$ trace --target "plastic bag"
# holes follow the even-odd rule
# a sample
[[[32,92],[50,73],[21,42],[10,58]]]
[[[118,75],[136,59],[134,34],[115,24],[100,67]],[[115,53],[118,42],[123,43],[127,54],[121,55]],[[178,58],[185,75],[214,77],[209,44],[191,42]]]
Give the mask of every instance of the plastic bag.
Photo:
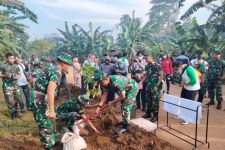
[[[61,140],[61,141],[63,144],[63,150],[79,150],[87,148],[87,146],[85,140],[80,136],[78,135],[80,134],[76,134],[71,132],[66,132],[68,133],[65,133]]]

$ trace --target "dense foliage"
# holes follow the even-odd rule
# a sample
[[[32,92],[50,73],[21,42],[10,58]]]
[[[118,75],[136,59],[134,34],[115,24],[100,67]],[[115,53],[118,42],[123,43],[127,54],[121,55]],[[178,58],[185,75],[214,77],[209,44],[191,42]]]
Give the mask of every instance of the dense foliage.
[[[32,11],[25,7],[24,3],[18,0],[0,0],[0,6],[2,6],[0,10],[0,54],[2,54],[5,52],[9,51],[13,51],[17,53],[21,53],[24,52],[25,45],[29,38],[29,36],[25,31],[26,26],[24,24],[20,23],[19,24],[19,20],[28,18],[29,19],[36,23],[37,23],[37,17]]]
[[[113,48],[127,52],[130,60],[137,51],[142,50],[151,52],[156,57],[161,49],[168,52],[185,50],[193,53],[197,50],[205,51],[206,53],[213,49],[222,50],[224,55],[225,40],[225,0],[197,0],[181,17],[180,22],[178,17],[179,11],[186,0],[151,0],[149,12],[146,12],[149,17],[148,22],[143,22],[142,19],[135,16],[135,11],[130,14],[125,14],[120,18],[119,22],[116,26],[116,30],[101,30],[100,26],[96,27],[90,22],[87,29],[75,23],[70,27],[66,21],[65,24],[65,29],[57,29],[60,34],[60,36],[36,40],[27,43],[29,36],[25,31],[26,26],[18,21],[27,18],[37,23],[37,16],[32,11],[25,7],[24,3],[18,0],[0,0],[0,52],[1,54],[8,51],[14,51],[18,53],[23,53],[24,51],[37,54],[50,51],[51,53],[56,55],[62,52],[68,52],[75,56],[80,56],[85,57],[90,53],[94,53],[98,56],[102,56],[104,53],[108,53]],[[191,18],[192,13],[193,15],[200,8],[210,9],[212,13],[205,24],[201,25],[198,23],[196,18]],[[219,3],[213,3],[216,1]]]

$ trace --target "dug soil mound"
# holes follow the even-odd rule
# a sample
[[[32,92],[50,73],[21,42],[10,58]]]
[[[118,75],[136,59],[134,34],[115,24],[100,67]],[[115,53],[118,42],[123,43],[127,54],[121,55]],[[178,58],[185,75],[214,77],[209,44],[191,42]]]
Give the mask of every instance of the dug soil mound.
[[[87,149],[89,150],[94,149],[109,150],[163,150],[176,150],[178,149],[172,146],[167,142],[163,141],[158,138],[152,133],[145,131],[145,130],[133,125],[130,126],[129,131],[129,132],[125,134],[117,135],[116,136],[115,131],[118,125],[118,120],[115,116],[114,112],[110,111],[108,111],[91,120],[91,121],[94,125],[101,133],[102,134],[97,135],[88,127],[87,126],[87,130],[91,131],[89,135],[83,135],[84,138],[87,143],[88,147]]]
[[[44,150],[41,145],[38,138],[31,137],[27,136],[13,136],[15,137],[6,138],[0,137],[0,150]]]

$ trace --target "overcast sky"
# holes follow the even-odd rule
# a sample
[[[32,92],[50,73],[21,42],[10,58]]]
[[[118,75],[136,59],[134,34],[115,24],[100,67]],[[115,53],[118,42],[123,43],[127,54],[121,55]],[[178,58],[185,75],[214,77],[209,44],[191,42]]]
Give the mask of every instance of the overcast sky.
[[[119,21],[120,17],[124,14],[131,14],[134,9],[137,17],[141,17],[145,23],[149,19],[146,15],[151,6],[150,0],[23,0],[26,6],[31,9],[34,13],[38,15],[38,25],[28,20],[24,22],[31,28],[27,29],[27,30],[30,35],[32,39],[45,37],[45,35],[49,35],[57,32],[56,28],[64,29],[64,22],[68,21],[69,25],[76,23],[86,28],[90,21],[96,26],[100,26],[104,29],[113,29]],[[200,9],[200,10],[192,16],[197,16],[200,23],[204,23],[206,20],[210,13],[209,11],[204,9]],[[192,4],[197,0],[187,0],[184,4],[185,6],[181,9],[180,14],[183,14],[191,4]]]

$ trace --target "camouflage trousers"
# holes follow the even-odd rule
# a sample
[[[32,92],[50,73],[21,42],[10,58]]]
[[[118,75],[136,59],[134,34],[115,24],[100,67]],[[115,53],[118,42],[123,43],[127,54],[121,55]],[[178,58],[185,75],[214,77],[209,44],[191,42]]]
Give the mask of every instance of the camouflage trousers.
[[[67,102],[59,106],[56,111],[57,115],[56,116],[56,122],[59,123],[64,123],[62,124],[68,127],[72,127],[77,120],[81,119],[81,117],[79,113],[78,113],[81,109],[81,108],[76,102],[75,103],[72,99]]]
[[[147,89],[146,92],[147,106],[147,110],[146,114],[157,113],[158,113],[158,108],[160,96],[160,90],[156,91],[150,90]]]
[[[126,94],[126,98],[122,103],[121,109],[122,121],[123,124],[130,124],[131,112],[133,104],[134,106],[136,102],[136,97],[138,93],[139,89],[136,83],[137,82],[133,83],[133,86],[132,90],[127,92]]]
[[[210,101],[214,102],[215,94],[216,96],[217,101],[221,101],[219,102],[223,101],[222,92],[222,81],[216,80],[209,80],[208,83],[208,90]],[[216,94],[215,92],[216,90]]]
[[[48,103],[45,99],[45,94],[38,93],[34,91],[31,94],[29,102],[31,103],[32,110],[33,112],[34,118],[38,126],[39,130],[40,140],[42,144],[45,148],[50,148],[54,146],[56,142],[56,140],[54,132],[54,123],[50,120],[48,119],[49,111]]]
[[[18,86],[11,86],[9,87],[3,87],[3,90],[5,101],[8,107],[9,112],[12,113],[16,112],[18,108],[18,103],[20,99],[20,91]]]

